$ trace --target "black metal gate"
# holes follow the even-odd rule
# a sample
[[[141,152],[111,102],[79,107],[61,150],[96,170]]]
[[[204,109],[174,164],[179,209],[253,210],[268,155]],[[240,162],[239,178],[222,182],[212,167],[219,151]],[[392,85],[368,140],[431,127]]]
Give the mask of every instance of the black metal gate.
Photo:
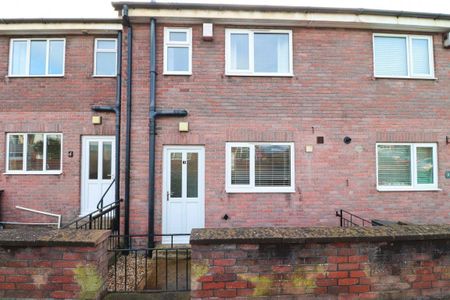
[[[189,245],[177,245],[173,243],[174,237],[181,236],[189,236],[189,234],[156,234],[150,237],[155,239],[158,245],[153,248],[146,247],[149,236],[145,234],[127,236],[111,235],[109,245],[110,261],[108,273],[108,291],[112,293],[135,292],[151,292],[155,293],[170,292],[186,292],[190,290],[191,263],[191,250]],[[166,239],[170,238],[170,243],[166,244],[161,243],[164,237]],[[129,247],[125,248],[120,247],[125,244],[124,242],[127,238]]]

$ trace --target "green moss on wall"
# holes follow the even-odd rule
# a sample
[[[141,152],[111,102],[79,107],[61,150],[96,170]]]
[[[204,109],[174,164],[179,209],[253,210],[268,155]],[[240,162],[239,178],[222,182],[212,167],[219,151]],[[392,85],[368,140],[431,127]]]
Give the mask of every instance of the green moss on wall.
[[[79,265],[74,270],[74,277],[77,283],[80,287],[79,299],[95,299],[101,291],[102,286],[103,284],[102,279],[100,275],[95,267],[90,265]]]

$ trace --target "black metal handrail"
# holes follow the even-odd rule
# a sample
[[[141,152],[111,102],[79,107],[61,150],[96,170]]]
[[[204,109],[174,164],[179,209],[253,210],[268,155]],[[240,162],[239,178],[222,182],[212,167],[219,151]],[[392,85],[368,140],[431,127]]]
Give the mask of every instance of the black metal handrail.
[[[382,226],[382,224],[373,220],[368,220],[351,213],[345,210],[341,209],[336,211],[336,217],[340,217],[340,227],[344,227],[363,226],[361,227],[368,226]]]
[[[120,212],[120,204],[121,200],[109,204],[102,208],[88,214],[80,217],[63,226],[62,228],[69,228],[73,226],[77,229],[86,229],[84,230],[92,229],[107,230],[111,230],[115,233],[119,233],[120,226],[119,222]]]
[[[108,291],[113,293],[130,292],[145,292],[150,293],[173,292],[187,292],[190,290],[191,264],[191,251],[189,245],[175,245],[173,240],[177,237],[186,236],[190,236],[190,234],[136,234],[132,235],[111,235],[110,240],[110,247],[108,250],[111,255],[109,270]],[[163,238],[164,237],[170,237],[171,244],[162,244],[153,248],[146,247],[147,243],[147,239]],[[129,239],[129,248],[120,248],[124,239]],[[138,239],[135,243],[131,242],[132,239]]]
[[[111,182],[107,189],[106,190],[103,194],[97,205],[97,209],[101,209],[103,208],[104,200],[105,197],[108,192],[115,182],[115,177]]]

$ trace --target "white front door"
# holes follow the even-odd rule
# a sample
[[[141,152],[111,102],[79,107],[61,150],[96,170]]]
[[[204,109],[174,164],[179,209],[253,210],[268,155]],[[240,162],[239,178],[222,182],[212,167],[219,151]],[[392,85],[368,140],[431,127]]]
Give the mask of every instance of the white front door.
[[[97,205],[103,195],[110,185],[115,176],[114,174],[115,166],[115,138],[110,136],[84,136],[82,140],[82,166],[81,170],[82,174],[81,183],[81,215],[89,214],[97,209]],[[105,196],[104,201],[104,206],[113,202],[115,197],[115,188],[113,184]]]
[[[164,150],[164,169],[163,192],[163,234],[179,234],[190,233],[193,228],[203,228],[205,216],[204,209],[204,147],[194,146],[167,146]],[[175,236],[173,242],[179,244],[185,244],[189,243],[189,236]],[[162,243],[171,243],[170,237],[164,237]]]

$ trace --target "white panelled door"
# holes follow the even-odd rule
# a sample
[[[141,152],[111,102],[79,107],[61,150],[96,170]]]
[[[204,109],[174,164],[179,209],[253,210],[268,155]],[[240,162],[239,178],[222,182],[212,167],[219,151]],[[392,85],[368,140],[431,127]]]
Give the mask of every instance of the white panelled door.
[[[110,185],[115,176],[114,174],[115,166],[115,138],[110,136],[84,136],[82,140],[82,166],[81,170],[82,174],[81,183],[81,209],[80,214],[83,215],[93,212],[97,209],[97,205],[103,195]],[[104,199],[104,205],[112,203],[115,197],[115,188],[113,184]]]
[[[163,234],[177,234],[190,233],[193,228],[203,228],[205,223],[204,202],[204,147],[194,146],[168,146],[164,148],[164,168],[163,191]],[[185,236],[174,237],[174,243],[181,244],[185,244],[189,243],[189,237]],[[171,243],[170,238],[164,237],[162,243]]]

